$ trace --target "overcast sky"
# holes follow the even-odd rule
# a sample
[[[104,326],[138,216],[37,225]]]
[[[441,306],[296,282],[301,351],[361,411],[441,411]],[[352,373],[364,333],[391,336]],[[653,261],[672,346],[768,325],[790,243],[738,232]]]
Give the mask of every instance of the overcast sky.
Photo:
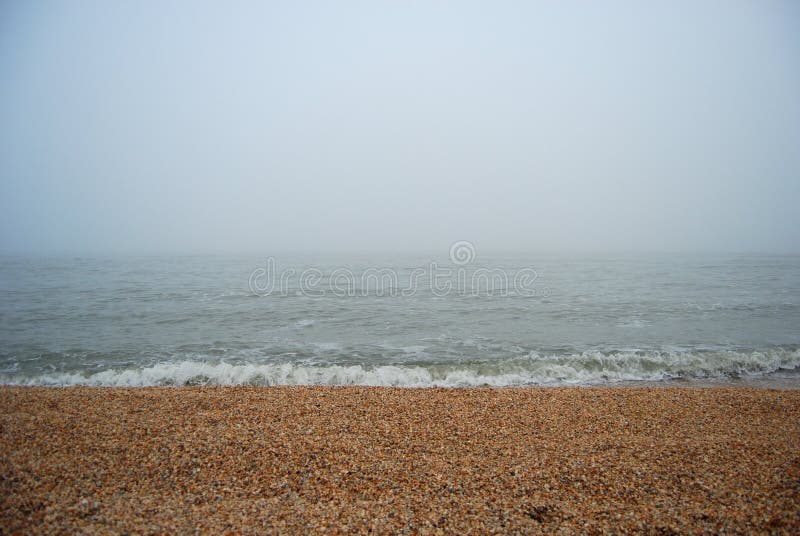
[[[455,240],[471,240],[482,248],[527,250],[800,251],[800,1],[536,2],[281,2],[45,1],[7,0],[0,3],[0,252],[154,252],[312,250],[444,250]]]

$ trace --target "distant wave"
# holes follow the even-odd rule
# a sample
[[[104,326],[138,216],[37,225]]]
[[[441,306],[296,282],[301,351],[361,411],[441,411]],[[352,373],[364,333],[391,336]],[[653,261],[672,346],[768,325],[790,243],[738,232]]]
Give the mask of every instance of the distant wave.
[[[659,381],[675,379],[716,379],[757,376],[800,368],[800,349],[776,348],[760,351],[630,352],[592,352],[543,355],[532,353],[526,357],[490,362],[451,364],[380,365],[272,364],[235,364],[189,360],[166,362],[140,368],[112,369],[94,373],[44,373],[36,376],[0,375],[1,384],[60,386],[80,385],[101,386],[262,385],[352,385],[372,386],[443,387],[559,385],[591,385],[638,381]]]

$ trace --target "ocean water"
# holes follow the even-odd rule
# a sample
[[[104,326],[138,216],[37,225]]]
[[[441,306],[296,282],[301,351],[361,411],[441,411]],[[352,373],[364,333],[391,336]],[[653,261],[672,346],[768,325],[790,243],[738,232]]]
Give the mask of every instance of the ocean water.
[[[355,255],[36,257],[0,257],[0,380],[1,384],[142,386],[149,385],[247,384],[262,385],[301,384],[422,386],[622,385],[659,382],[760,382],[772,385],[800,386],[800,256],[735,255],[479,255],[468,242],[441,255]]]

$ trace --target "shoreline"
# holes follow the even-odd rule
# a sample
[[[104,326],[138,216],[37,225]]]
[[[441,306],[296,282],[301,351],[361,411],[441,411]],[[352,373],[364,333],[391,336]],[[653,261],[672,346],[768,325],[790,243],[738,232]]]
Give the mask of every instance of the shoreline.
[[[15,388],[56,389],[155,389],[163,388],[176,389],[217,388],[296,388],[300,387],[313,388],[327,388],[336,389],[345,388],[425,390],[430,389],[458,390],[503,389],[640,389],[663,388],[690,389],[698,388],[707,389],[744,389],[792,391],[800,390],[800,373],[778,377],[772,376],[759,377],[721,378],[679,378],[659,380],[622,380],[604,383],[533,384],[527,385],[493,385],[487,384],[454,386],[432,385],[394,385],[348,384],[282,383],[267,385],[243,383],[209,383],[130,385],[110,385],[89,383],[68,384],[0,383],[0,389]]]
[[[4,532],[102,531],[119,532],[363,532],[420,533],[597,531],[640,532],[797,532],[800,525],[800,391],[758,386],[636,386],[427,388],[295,386],[257,387],[34,387],[0,386],[0,525]]]

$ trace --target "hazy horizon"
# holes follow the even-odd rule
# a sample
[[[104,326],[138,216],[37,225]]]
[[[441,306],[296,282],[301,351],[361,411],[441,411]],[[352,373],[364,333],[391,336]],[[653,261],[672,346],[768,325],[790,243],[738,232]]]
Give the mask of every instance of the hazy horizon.
[[[541,2],[379,4],[156,3],[48,2],[9,1],[0,5],[0,254],[33,254],[408,251],[445,253],[456,240],[472,241],[480,252],[800,252],[800,4],[793,2],[671,2],[666,4]]]

